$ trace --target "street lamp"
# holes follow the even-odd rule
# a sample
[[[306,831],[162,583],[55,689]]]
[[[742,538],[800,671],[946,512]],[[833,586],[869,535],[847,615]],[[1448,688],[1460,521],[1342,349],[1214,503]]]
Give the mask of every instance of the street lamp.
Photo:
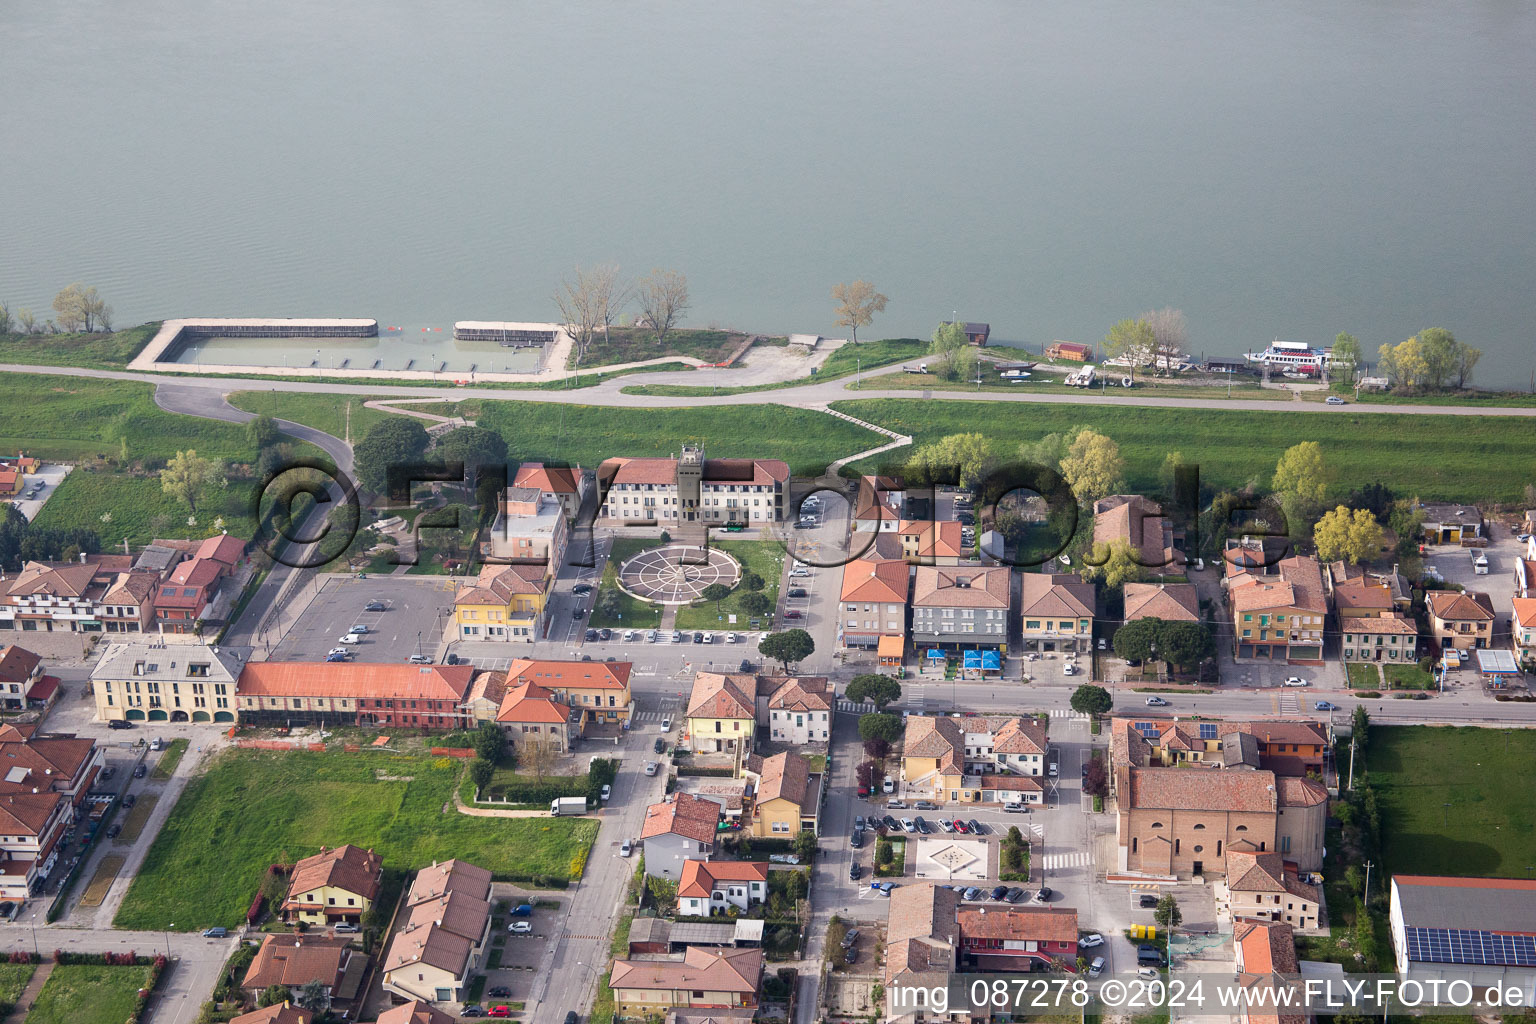
[[[169,934],[170,936],[170,930],[175,927],[174,921],[168,924],[165,935],[167,946],[167,958],[169,958],[171,954],[171,948]]]

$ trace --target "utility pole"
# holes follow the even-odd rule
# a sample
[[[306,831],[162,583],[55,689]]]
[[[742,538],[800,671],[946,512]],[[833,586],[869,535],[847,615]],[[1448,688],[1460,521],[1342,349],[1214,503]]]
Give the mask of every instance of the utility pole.
[[[1373,865],[1372,861],[1366,861],[1366,876],[1363,900],[1363,904],[1368,907],[1369,891],[1369,886],[1370,876]]]
[[[1347,789],[1352,790],[1353,786],[1353,770],[1355,758],[1356,742],[1356,737],[1352,730],[1351,738],[1350,761],[1348,776]]]

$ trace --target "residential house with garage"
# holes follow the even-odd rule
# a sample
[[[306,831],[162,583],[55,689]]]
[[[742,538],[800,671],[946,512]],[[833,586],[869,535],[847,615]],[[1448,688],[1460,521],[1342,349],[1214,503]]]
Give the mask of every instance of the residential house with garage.
[[[803,830],[816,832],[822,777],[810,771],[806,759],[798,753],[787,751],[766,758],[756,755],[748,758],[742,772],[750,788],[750,816],[745,826],[752,836],[788,838]]]
[[[1039,719],[1010,716],[965,715],[960,717],[911,715],[906,719],[902,766],[902,794],[947,803],[970,803],[981,802],[1042,804],[1049,745],[1045,726]]]
[[[238,719],[238,680],[244,666],[238,656],[227,649],[217,650],[201,645],[173,646],[150,643],[109,643],[90,674],[97,721],[162,722],[185,722],[230,725]]]
[[[514,477],[512,487],[536,489],[542,496],[557,501],[568,520],[576,520],[582,503],[593,484],[593,473],[578,467],[563,467],[549,466],[540,462],[528,462],[520,465]]]
[[[127,555],[82,555],[79,562],[26,561],[15,576],[0,573],[0,628],[29,632],[73,631],[78,632],[134,633],[151,632],[155,621],[154,600],[160,577],[155,573],[133,571],[133,559]]]
[[[569,540],[569,519],[564,507],[557,498],[532,487],[513,486],[506,491],[501,501],[499,511],[481,548],[491,558],[497,561],[552,566],[551,575],[558,575],[558,569],[564,562]]]
[[[572,709],[549,689],[531,681],[525,681],[506,689],[495,721],[515,750],[542,746],[561,754],[568,753],[579,733],[579,715],[573,715]]]
[[[354,724],[363,727],[413,728],[445,731],[468,727],[469,721],[462,708],[476,670],[470,666],[327,662],[258,662],[246,664],[240,673],[237,689],[240,722],[259,725],[296,725]]]
[[[275,985],[287,991],[289,1000],[298,1000],[306,985],[316,980],[320,982],[328,1009],[334,1012],[352,1008],[362,993],[362,984],[369,972],[370,958],[359,950],[352,949],[349,937],[324,933],[285,933],[266,935],[241,982],[241,988],[252,998]]]
[[[645,867],[648,874],[680,881],[685,862],[691,859],[708,860],[713,853],[715,838],[721,818],[720,803],[679,791],[662,802],[648,806],[640,835],[645,847]]]
[[[1294,556],[1279,560],[1274,576],[1231,567],[1224,580],[1234,631],[1234,657],[1239,660],[1262,660],[1311,665],[1323,665],[1323,641],[1328,602],[1320,563],[1313,556]]]
[[[900,544],[901,558],[910,565],[923,566],[955,566],[973,553],[964,546],[962,539],[963,525],[957,521],[908,520],[899,522],[896,533]]]
[[[9,644],[0,649],[0,709],[17,713],[26,709],[29,695],[43,678],[42,661],[40,656],[17,645]]]
[[[957,923],[960,935],[959,968],[965,970],[1029,973],[1033,970],[1063,969],[1075,971],[1078,952],[1078,923],[1075,909],[1058,907],[961,904],[957,912]]]
[[[1491,599],[1486,593],[1443,590],[1432,590],[1425,593],[1425,605],[1432,637],[1441,648],[1452,647],[1462,650],[1489,648],[1492,644],[1493,628],[1496,617]]]
[[[729,906],[743,912],[765,901],[768,893],[768,862],[710,861],[691,859],[684,862],[677,893],[679,916],[708,916],[725,913]]]
[[[957,917],[960,901],[960,893],[925,881],[894,888],[889,897],[887,909],[886,944],[882,979],[887,993],[886,1022],[970,1022],[969,1007],[946,1006],[943,1011],[923,1000],[902,998],[902,992],[912,993],[947,987],[959,965],[961,938]]]
[[[389,940],[382,962],[382,987],[396,998],[434,1002],[465,1002],[470,979],[488,949],[492,922],[491,872],[458,859],[435,863],[418,871],[396,916],[402,923]]]
[[[1423,517],[1422,526],[1423,538],[1426,544],[1450,544],[1463,545],[1483,539],[1483,515],[1475,505],[1441,502],[1429,502],[1418,505]]]
[[[1096,600],[1095,588],[1072,574],[1040,573],[1025,572],[1022,576],[1021,617],[1023,646],[1026,651],[1091,651]]]
[[[806,677],[764,676],[758,678],[756,702],[758,706],[757,723],[768,728],[771,741],[799,746],[814,744],[825,745],[829,742],[832,707],[832,692],[826,677]]]
[[[457,1018],[441,1011],[422,1000],[412,1000],[380,1012],[374,1024],[456,1024]],[[285,1024],[285,1022],[275,1022],[275,1024]]]
[[[1301,881],[1295,868],[1287,868],[1283,856],[1275,852],[1260,853],[1235,849],[1227,853],[1226,878],[1216,889],[1218,904],[1224,897],[1233,921],[1245,919],[1282,922],[1299,931],[1316,930],[1320,924],[1321,894],[1318,887]]]
[[[1391,878],[1388,920],[1397,973],[1417,981],[1463,982],[1480,991],[1494,986],[1521,991],[1525,1006],[1536,1005],[1536,937],[1530,922],[1536,921],[1536,882],[1529,879],[1400,875]]]
[[[532,643],[544,636],[548,626],[548,604],[552,575],[549,563],[485,564],[474,582],[463,585],[455,595],[454,612],[457,635],[460,640],[485,640]]]
[[[329,926],[337,924],[358,924],[378,897],[382,880],[382,861],[377,853],[349,844],[329,849],[322,847],[318,853],[297,861],[289,875],[289,892],[281,908],[285,919],[313,926]]]
[[[1198,589],[1194,584],[1180,583],[1147,583],[1131,582],[1123,585],[1124,621],[1128,622],[1146,618],[1155,618],[1170,622],[1201,623]]]
[[[743,757],[751,751],[757,714],[758,679],[754,674],[697,672],[694,677],[687,713],[688,734],[684,741],[693,753],[733,753]]]
[[[678,458],[612,458],[604,461],[597,469],[600,515],[617,523],[748,523],[783,522],[789,497],[789,466],[779,459],[707,459],[702,447],[683,445]]]
[[[915,570],[911,598],[912,614],[911,637],[917,649],[964,650],[985,649],[1006,652],[1011,605],[1011,570],[1004,566],[985,568],[978,565],[957,565],[953,567],[919,565]]]
[[[1097,557],[1106,557],[1112,545],[1127,545],[1137,563],[1156,573],[1180,574],[1184,572],[1183,531],[1175,527],[1172,519],[1162,514],[1161,506],[1150,498],[1132,494],[1117,494],[1094,501],[1093,546]]]
[[[906,562],[897,560],[857,558],[844,565],[840,594],[839,631],[842,647],[875,649],[883,636],[904,636],[907,629],[907,604],[910,591],[909,568]]]
[[[722,949],[689,945],[680,957],[633,960],[615,959],[612,964],[609,980],[618,1015],[627,1018],[659,1019],[672,1010],[691,1008],[731,1010],[756,1008],[763,971],[763,953],[761,949]]]

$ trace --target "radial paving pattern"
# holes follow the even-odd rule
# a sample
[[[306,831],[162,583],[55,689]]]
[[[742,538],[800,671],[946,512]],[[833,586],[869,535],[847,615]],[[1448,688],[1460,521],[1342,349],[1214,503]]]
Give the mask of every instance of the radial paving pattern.
[[[658,604],[687,604],[698,600],[706,587],[717,582],[731,588],[740,579],[740,566],[733,558],[721,550],[688,545],[673,544],[640,552],[628,559],[619,569],[619,583],[624,590],[636,598]]]

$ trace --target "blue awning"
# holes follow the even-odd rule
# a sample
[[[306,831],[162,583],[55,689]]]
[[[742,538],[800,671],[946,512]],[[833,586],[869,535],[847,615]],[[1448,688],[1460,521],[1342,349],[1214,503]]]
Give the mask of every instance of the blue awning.
[[[982,659],[980,653],[975,651],[968,651],[963,653],[963,666],[966,668],[979,668],[982,664]]]
[[[940,649],[929,649],[926,654],[927,658],[935,660],[944,660],[946,654]]]
[[[999,653],[995,651],[987,651],[982,653],[982,666],[986,669],[1000,669],[1001,665]]]

